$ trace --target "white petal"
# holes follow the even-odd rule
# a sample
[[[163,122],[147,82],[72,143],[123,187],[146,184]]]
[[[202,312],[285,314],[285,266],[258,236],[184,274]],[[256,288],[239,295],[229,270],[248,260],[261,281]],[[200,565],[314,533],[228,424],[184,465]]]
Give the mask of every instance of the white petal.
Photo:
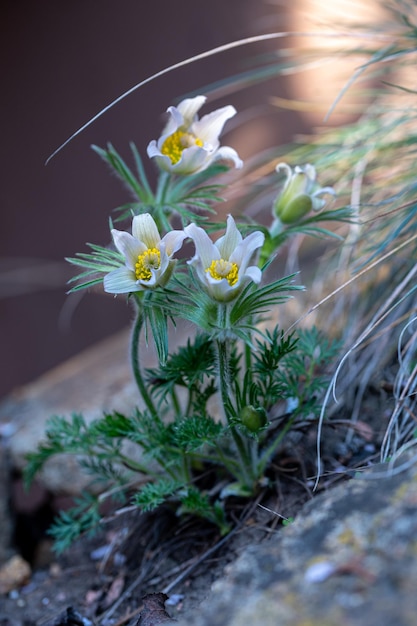
[[[206,101],[206,97],[201,95],[193,98],[184,99],[184,100],[180,102],[177,108],[179,112],[180,112],[184,119],[184,125],[188,127],[194,120],[199,110],[204,104]]]
[[[317,175],[315,167],[310,164],[306,164],[306,165],[299,168],[298,167],[298,165],[295,169],[296,172],[298,168],[299,170],[305,174],[311,183],[314,183]]]
[[[259,231],[255,231],[246,237],[234,250],[229,259],[230,262],[235,262],[242,271],[245,272],[246,268],[251,260],[255,251],[263,245],[265,237],[263,233]]]
[[[335,190],[331,187],[325,187],[319,189],[312,194],[313,199],[314,198],[320,195],[325,194],[331,194],[332,196],[336,196],[336,194]]]
[[[132,227],[132,233],[135,238],[145,244],[146,248],[158,248],[161,240],[159,232],[153,217],[148,213],[138,215],[133,218]]]
[[[159,148],[158,147],[156,140],[153,140],[148,144],[147,149],[147,153],[150,158],[152,158],[156,156],[161,156],[161,152]]]
[[[237,169],[241,169],[243,166],[243,162],[240,158],[237,153],[233,148],[226,146],[221,146],[215,153],[213,156],[214,161],[222,160],[227,161],[232,161]]]
[[[140,290],[136,282],[134,273],[126,267],[121,267],[104,276],[103,283],[105,292],[117,294],[123,293],[128,293]]]
[[[244,273],[244,277],[249,277],[253,282],[257,284],[261,281],[262,277],[262,273],[259,267],[255,266],[251,266],[247,268],[246,269]]]
[[[284,162],[280,162],[275,168],[275,170],[278,174],[281,170],[285,170],[287,178],[290,178],[292,174],[292,170],[290,166],[286,163]]]
[[[170,171],[180,174],[191,174],[199,172],[199,171],[208,167],[212,160],[212,154],[204,147],[200,147],[195,145],[183,150],[180,160],[175,164],[171,164]]]
[[[160,248],[162,252],[162,244],[164,244],[166,250],[166,254],[170,257],[181,248],[184,240],[187,236],[183,230],[172,230],[165,235],[162,239]]]
[[[173,166],[170,158],[166,155],[162,155],[158,149],[157,150],[154,154],[150,154],[150,150],[148,148],[148,154],[151,158],[155,158],[155,160],[159,168],[163,170],[168,172],[172,172],[173,170]]]
[[[126,266],[131,270],[134,270],[137,257],[147,250],[147,246],[125,231],[120,231],[113,228],[111,232],[116,247],[125,257]]]
[[[198,121],[194,122],[192,129],[196,136],[202,140],[211,144],[216,147],[218,146],[218,139],[223,129],[223,127],[227,120],[234,116],[236,114],[236,110],[233,106],[229,105],[227,106],[212,112],[204,116]]]
[[[221,301],[227,301],[232,299],[234,290],[228,283],[227,279],[215,280],[208,277],[207,281],[209,284],[208,291],[216,300]]]
[[[205,231],[201,228],[192,223],[185,228],[184,231],[188,237],[192,239],[195,245],[196,251],[196,255],[191,261],[197,262],[196,261],[200,260],[203,268],[204,269],[208,268],[211,264],[213,260],[217,260],[221,258],[218,248],[213,243]]]
[[[221,256],[224,260],[228,260],[235,249],[242,240],[242,236],[238,230],[235,223],[233,218],[230,214],[227,219],[227,226],[225,234],[216,241],[216,245],[219,251]]]
[[[179,110],[175,107],[171,106],[167,110],[168,115],[169,113],[169,118],[165,126],[163,131],[162,136],[158,141],[158,145],[162,146],[167,136],[173,134],[177,129],[185,124],[183,116]]]
[[[163,275],[168,267],[170,260],[168,255],[166,251],[164,243],[161,243],[160,248],[160,263],[159,268],[155,270],[151,268],[150,267],[151,273],[156,272],[156,275],[159,277]]]

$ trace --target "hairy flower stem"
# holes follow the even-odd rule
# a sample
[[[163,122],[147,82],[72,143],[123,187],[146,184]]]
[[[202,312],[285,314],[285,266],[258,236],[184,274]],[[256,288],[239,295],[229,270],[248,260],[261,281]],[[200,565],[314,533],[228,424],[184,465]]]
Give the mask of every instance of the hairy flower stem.
[[[250,455],[245,447],[245,443],[242,437],[235,427],[233,423],[236,416],[236,412],[231,400],[231,385],[229,345],[228,340],[217,339],[216,344],[218,360],[219,384],[222,402],[229,427],[230,432],[234,441],[239,457],[239,466],[241,477],[239,478],[250,491],[252,491],[254,482],[251,471],[252,467]]]
[[[147,408],[153,417],[157,417],[158,415],[157,411],[145,385],[141,372],[139,361],[139,345],[140,335],[144,320],[142,305],[140,301],[137,301],[137,310],[136,319],[133,328],[131,340],[131,361],[133,373],[135,380],[143,400]]]

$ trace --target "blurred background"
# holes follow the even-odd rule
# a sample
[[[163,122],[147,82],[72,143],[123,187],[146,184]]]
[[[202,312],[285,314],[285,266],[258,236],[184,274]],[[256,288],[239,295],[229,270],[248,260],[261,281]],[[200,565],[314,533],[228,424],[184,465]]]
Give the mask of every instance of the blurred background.
[[[331,9],[321,0],[301,0],[297,2],[250,0],[182,0],[178,2],[129,0],[82,0],[62,1],[4,0],[0,25],[0,62],[2,66],[2,183],[0,189],[2,225],[0,229],[0,335],[1,357],[0,397],[31,380],[82,349],[129,325],[130,309],[123,297],[115,299],[99,291],[79,297],[66,295],[66,282],[75,271],[63,259],[86,250],[86,241],[106,245],[109,241],[108,217],[113,209],[129,200],[128,195],[89,146],[110,143],[129,161],[129,142],[133,140],[144,157],[149,140],[159,137],[164,122],[163,111],[184,95],[197,91],[204,93],[207,85],[250,69],[254,56],[271,55],[290,44],[288,40],[275,40],[234,49],[187,66],[151,82],[115,106],[66,147],[45,167],[45,159],[80,126],[136,83],[171,64],[233,40],[269,32],[317,29],[320,44],[327,43],[320,34],[354,15],[357,21],[374,23],[380,2],[339,0]],[[347,69],[335,63],[277,77],[218,98],[211,97],[203,112],[232,103],[240,114],[229,123],[223,142],[234,147],[244,160],[265,149],[284,144],[322,122],[324,114],[358,61],[351,57]],[[307,104],[294,110],[278,104],[293,99]],[[355,115],[347,109],[331,120],[338,124]],[[148,173],[152,178],[153,164],[145,160]],[[296,45],[305,46],[306,40],[300,36]]]

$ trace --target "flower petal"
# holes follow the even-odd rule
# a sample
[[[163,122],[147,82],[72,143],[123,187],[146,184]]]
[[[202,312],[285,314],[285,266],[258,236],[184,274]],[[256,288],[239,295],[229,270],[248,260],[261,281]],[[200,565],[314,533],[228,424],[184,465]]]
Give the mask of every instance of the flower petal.
[[[189,98],[185,99],[179,103],[177,108],[183,118],[183,125],[188,128],[194,121],[199,110],[203,106],[206,101],[206,97],[201,95],[193,98]]]
[[[263,233],[259,231],[255,231],[242,240],[235,249],[230,256],[229,261],[237,264],[241,272],[245,272],[248,265],[252,259],[254,252],[263,245],[265,238]]]
[[[162,254],[162,244],[164,244],[167,254],[169,258],[182,247],[183,242],[187,235],[183,230],[172,230],[167,233],[162,239],[160,247]]]
[[[174,106],[170,106],[167,110],[169,117],[167,122],[165,126],[161,137],[158,142],[158,146],[161,147],[168,136],[175,132],[179,128],[185,125],[184,117],[178,109]]]
[[[132,233],[135,238],[145,244],[146,248],[158,248],[161,240],[160,234],[153,218],[149,213],[146,213],[135,216],[132,223]]]
[[[237,228],[233,218],[230,214],[227,219],[227,225],[225,234],[219,238],[216,242],[216,246],[218,249],[222,258],[228,261],[232,253],[238,245],[242,240],[242,236]]]
[[[147,153],[150,159],[156,156],[162,156],[162,154],[159,148],[156,140],[152,140],[148,145],[147,148]],[[165,157],[168,158],[170,157]]]
[[[201,140],[210,144],[215,148],[217,148],[219,144],[218,138],[222,131],[226,121],[236,114],[236,110],[233,106],[229,105],[219,109],[218,109],[204,116],[199,120],[194,122],[192,126],[192,132]]]
[[[120,267],[104,276],[103,282],[104,290],[109,293],[119,294],[120,293],[128,293],[140,290],[140,288],[136,282],[134,273],[126,267]]]
[[[244,277],[247,277],[252,281],[257,284],[259,284],[262,278],[262,272],[260,268],[256,266],[251,266],[247,267],[244,273]]]
[[[146,251],[147,247],[145,244],[138,240],[129,233],[122,231],[112,229],[111,233],[116,247],[120,253],[124,255],[127,268],[134,271],[136,261],[139,255]]]
[[[200,147],[195,145],[183,150],[180,160],[176,164],[172,165],[170,171],[180,174],[191,174],[196,173],[208,167],[212,160],[211,153],[204,147]]]
[[[240,158],[237,153],[233,148],[226,146],[222,146],[214,153],[212,161],[217,161],[221,160],[226,161],[232,161],[237,169],[241,169],[243,166],[243,162]]]
[[[196,253],[189,263],[200,261],[204,270],[210,266],[213,260],[217,260],[221,258],[218,248],[213,243],[205,231],[201,228],[192,223],[183,229],[187,236],[193,240],[196,249]]]

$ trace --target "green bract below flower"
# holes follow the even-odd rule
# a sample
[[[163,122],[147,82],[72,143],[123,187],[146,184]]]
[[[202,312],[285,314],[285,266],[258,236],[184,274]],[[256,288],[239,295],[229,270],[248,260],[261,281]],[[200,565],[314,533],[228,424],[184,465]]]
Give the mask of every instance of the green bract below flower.
[[[295,223],[310,212],[311,210],[318,211],[323,208],[326,202],[320,196],[327,193],[334,195],[335,193],[332,187],[320,188],[316,180],[316,171],[313,165],[307,164],[304,166],[296,166],[293,171],[287,163],[279,163],[276,168],[277,172],[285,169],[287,177],[282,191],[275,200],[273,208],[274,214],[283,224],[288,224]]]
[[[219,137],[226,121],[236,114],[235,108],[230,105],[219,109],[199,119],[197,113],[206,101],[205,96],[198,96],[193,98],[185,99],[176,107],[172,106],[167,109],[170,118],[160,138],[150,142],[147,149],[148,157],[155,158],[159,167],[163,170],[182,175],[198,173],[208,168],[214,161],[223,160],[232,161],[237,168],[242,167],[242,162],[235,150],[229,147],[220,147]]]
[[[227,219],[227,226],[225,234],[214,243],[203,229],[191,223],[183,231],[195,242],[196,254],[188,263],[195,267],[197,274],[205,289],[215,300],[222,302],[230,301],[237,296],[250,280],[259,284],[262,275],[261,270],[255,265],[249,265],[253,260],[256,250],[264,244],[264,235],[259,231],[255,231],[243,239],[235,224],[233,217],[229,215]]]
[[[104,288],[106,292],[117,294],[135,292],[163,286],[167,283],[172,273],[175,261],[171,258],[181,247],[186,235],[184,231],[174,230],[170,231],[161,239],[159,232],[154,220],[149,213],[134,216],[132,224],[132,234],[114,229],[111,231],[116,248],[125,258],[125,266],[112,271],[104,277]]]

